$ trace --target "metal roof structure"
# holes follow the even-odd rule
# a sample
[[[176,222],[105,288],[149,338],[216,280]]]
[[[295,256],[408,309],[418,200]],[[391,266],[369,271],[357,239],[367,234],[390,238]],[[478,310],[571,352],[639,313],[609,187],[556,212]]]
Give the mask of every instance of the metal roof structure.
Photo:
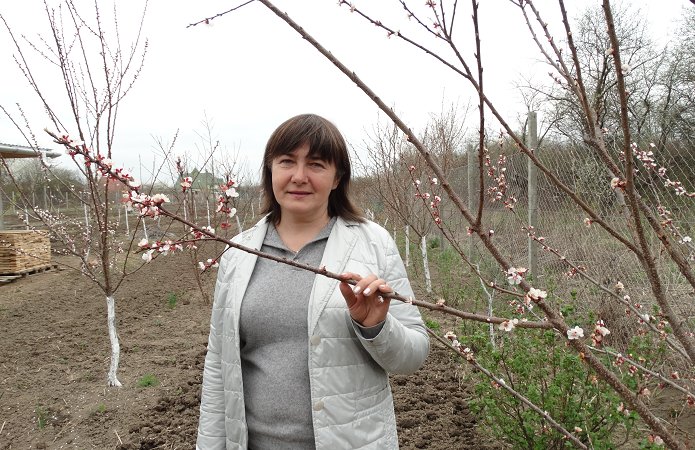
[[[62,155],[62,153],[51,149],[41,148],[35,148],[27,146],[0,143],[0,155],[4,158],[23,158],[38,157],[40,152],[44,156],[54,158]]]
[[[37,157],[40,155],[51,158],[55,158],[62,155],[63,153],[54,150],[42,148],[36,148],[25,146],[0,143],[0,156],[3,158],[32,158]],[[4,207],[2,195],[0,195],[0,230],[4,230]]]

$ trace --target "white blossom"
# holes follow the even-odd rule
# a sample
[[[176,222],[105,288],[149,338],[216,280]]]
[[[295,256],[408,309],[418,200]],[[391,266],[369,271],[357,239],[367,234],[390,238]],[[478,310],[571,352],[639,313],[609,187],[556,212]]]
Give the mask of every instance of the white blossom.
[[[576,340],[581,338],[584,337],[584,330],[578,326],[576,326],[566,331],[568,332],[567,333],[567,338],[570,340]]]

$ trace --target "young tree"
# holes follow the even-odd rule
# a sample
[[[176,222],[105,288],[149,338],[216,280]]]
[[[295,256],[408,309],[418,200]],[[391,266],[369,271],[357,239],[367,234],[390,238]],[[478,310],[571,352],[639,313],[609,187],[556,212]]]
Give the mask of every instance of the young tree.
[[[48,23],[48,34],[27,45],[21,43],[10,24],[0,15],[15,49],[15,59],[21,72],[43,106],[53,129],[61,134],[73,134],[80,143],[92,149],[99,160],[107,167],[115,155],[117,118],[121,101],[129,92],[143,66],[147,43],[140,35],[144,18],[144,9],[132,44],[128,47],[121,44],[117,12],[110,19],[95,2],[93,11],[85,12],[71,0],[66,0],[54,9],[45,3],[45,17]],[[135,235],[124,238],[117,232],[113,198],[123,187],[104,175],[104,169],[72,152],[73,159],[84,185],[63,184],[64,191],[85,211],[77,217],[54,213],[39,207],[22,190],[24,204],[30,206],[34,214],[48,230],[52,239],[61,243],[66,253],[77,257],[78,264],[74,267],[101,289],[106,297],[108,330],[111,348],[111,361],[107,378],[108,386],[122,386],[117,376],[120,354],[115,311],[115,294],[127,276],[141,266],[129,259],[129,251]],[[27,144],[39,148],[30,129],[25,130],[6,108],[1,108],[27,138]],[[64,88],[62,99],[53,95],[48,82],[60,79]],[[58,174],[44,163],[41,183],[47,183]],[[29,62],[37,56],[44,61],[40,68]],[[131,186],[139,186],[132,176],[121,170],[121,175],[129,177]]]

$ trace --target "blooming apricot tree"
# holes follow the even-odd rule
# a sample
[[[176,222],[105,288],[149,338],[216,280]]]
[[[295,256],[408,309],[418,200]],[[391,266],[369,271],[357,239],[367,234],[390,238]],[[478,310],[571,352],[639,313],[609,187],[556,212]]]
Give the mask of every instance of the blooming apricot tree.
[[[26,81],[37,95],[48,116],[52,129],[60,130],[70,129],[82,144],[91,148],[99,164],[94,164],[94,160],[81,158],[77,152],[69,152],[85,184],[84,191],[78,193],[73,186],[65,186],[75,204],[79,205],[80,214],[76,217],[39,208],[28,198],[23,198],[23,202],[48,230],[51,239],[61,244],[57,250],[73,257],[62,264],[80,271],[99,288],[106,296],[108,332],[111,349],[110,366],[107,377],[108,386],[121,386],[117,373],[120,356],[119,338],[116,327],[115,294],[129,274],[141,267],[129,252],[135,238],[135,233],[124,238],[118,231],[118,220],[112,209],[115,185],[112,179],[103,175],[112,165],[116,124],[121,101],[128,93],[143,66],[147,43],[140,35],[144,11],[130,49],[123,48],[118,40],[110,42],[107,36],[119,36],[118,23],[115,16],[110,24],[96,2],[90,15],[77,8],[73,1],[66,1],[54,9],[45,2],[44,9],[49,28],[48,35],[24,46],[4,17],[0,17],[15,47],[15,60]],[[39,148],[34,135],[27,125],[27,131],[4,106],[3,111],[27,139],[27,144]],[[48,87],[51,77],[60,80],[64,89],[61,103]],[[141,187],[130,172],[120,167],[118,171],[120,179],[128,179],[131,187]],[[50,69],[34,67],[29,52],[35,52]],[[50,176],[51,168],[44,165],[46,177]]]
[[[695,339],[692,322],[683,317],[676,306],[679,297],[666,289],[665,276],[675,276],[690,289],[695,289],[695,275],[690,257],[688,232],[674,225],[673,212],[659,201],[659,195],[646,194],[654,179],[660,179],[663,187],[684,198],[692,197],[684,182],[668,175],[671,171],[660,162],[648,144],[635,135],[626,80],[632,71],[621,57],[626,43],[618,40],[612,6],[609,0],[602,0],[603,25],[607,30],[606,54],[610,59],[609,71],[616,81],[610,87],[620,117],[613,130],[604,129],[598,121],[591,90],[583,76],[573,29],[563,0],[559,0],[558,22],[563,31],[562,42],[554,37],[547,21],[532,0],[511,0],[508,4],[517,9],[520,20],[527,24],[530,38],[549,67],[553,81],[577,103],[585,148],[597,156],[607,174],[603,185],[624,200],[624,222],[608,220],[587,202],[583,195],[562,180],[516,132],[484,86],[479,2],[472,0],[466,13],[462,2],[431,1],[416,5],[404,0],[399,3],[410,24],[424,33],[422,40],[379,17],[371,17],[368,6],[362,8],[347,0],[337,2],[358,19],[368,21],[389,37],[431,57],[433,62],[460,76],[473,90],[479,109],[477,156],[478,196],[477,209],[469,208],[429,149],[391,107],[333,53],[329,52],[301,26],[268,0],[257,0],[295,31],[359,88],[390,119],[425,162],[431,180],[438,180],[436,184],[413,179],[416,194],[430,211],[433,222],[459,252],[461,258],[487,285],[516,305],[518,317],[499,319],[499,327],[506,332],[531,323],[526,316],[539,314],[541,324],[552,329],[593,373],[596,380],[613,390],[622,402],[615,405],[617,412],[635,411],[652,432],[648,442],[681,449],[687,448],[682,436],[649,405],[647,384],[667,384],[682,393],[684,405],[695,405],[695,394],[680,376],[648,369],[643,362],[601,346],[612,336],[611,324],[598,317],[591,326],[568,322],[561,309],[563,298],[544,287],[539,274],[530,274],[507,257],[501,249],[495,230],[486,226],[486,202],[501,202],[514,215],[517,199],[506,190],[505,157],[491,158],[486,132],[488,120],[492,120],[503,129],[503,135],[561,194],[564,201],[572,203],[583,215],[577,221],[582,226],[598,227],[616,244],[628,250],[636,262],[633,268],[648,282],[650,302],[655,314],[645,314],[642,305],[633,301],[621,288],[601,282],[559,248],[562,243],[548,242],[542,230],[523,224],[524,234],[541,249],[557,257],[571,276],[593,286],[621,306],[643,333],[651,336],[655,345],[664,345],[665,353],[652,365],[660,367],[671,365],[683,367],[692,379],[695,359]],[[440,212],[445,205],[458,214],[467,224],[468,235],[475,236],[489,256],[495,260],[508,285],[494,282],[479,272],[463,250],[457,230],[448,228]],[[465,58],[459,33],[454,36],[455,22],[465,16],[471,17],[470,35],[475,57]],[[573,443],[579,447],[591,446],[591,436],[577,424],[572,430]],[[471,348],[458,343],[458,338],[451,333],[447,337],[466,361],[475,362],[477,358]],[[668,258],[668,268],[657,263],[657,259]],[[623,377],[624,364],[629,364],[627,376],[632,382]],[[444,311],[461,315],[451,308],[439,306]],[[497,387],[505,387],[505,383],[495,382]],[[607,135],[616,136],[609,144]]]

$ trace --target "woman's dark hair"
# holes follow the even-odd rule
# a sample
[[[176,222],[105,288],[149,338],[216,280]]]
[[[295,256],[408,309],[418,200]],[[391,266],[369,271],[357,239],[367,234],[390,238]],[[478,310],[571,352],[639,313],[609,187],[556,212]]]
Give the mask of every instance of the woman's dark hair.
[[[344,219],[360,222],[364,222],[364,217],[350,199],[349,192],[351,173],[351,166],[347,146],[343,137],[335,125],[324,118],[314,114],[303,114],[291,118],[282,123],[272,134],[267,142],[263,158],[262,173],[263,203],[261,213],[269,213],[268,219],[277,226],[281,220],[281,208],[274,195],[272,185],[272,162],[276,157],[290,153],[299,147],[308,143],[309,147],[309,156],[334,164],[336,168],[336,175],[339,179],[338,186],[330,192],[328,203],[328,217],[334,217],[338,216]]]

